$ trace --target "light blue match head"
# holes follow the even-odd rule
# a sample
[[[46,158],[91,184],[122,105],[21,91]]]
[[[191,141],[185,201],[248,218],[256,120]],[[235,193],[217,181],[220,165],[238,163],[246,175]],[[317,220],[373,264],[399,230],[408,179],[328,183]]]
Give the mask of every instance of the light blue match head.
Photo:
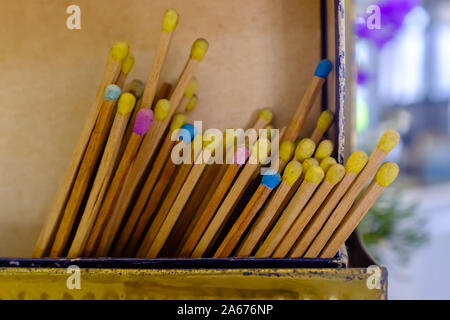
[[[273,189],[279,185],[281,181],[281,177],[279,173],[275,171],[271,170],[268,170],[263,176],[261,183],[263,185],[270,189]]]
[[[325,59],[320,61],[315,71],[314,75],[321,78],[326,79],[332,70],[333,66],[331,62],[329,60]]]
[[[114,84],[110,84],[105,90],[105,100],[111,101],[118,100],[121,94],[121,90],[120,87]]]
[[[190,143],[198,133],[197,128],[193,125],[189,123],[187,123],[182,126],[180,130],[179,139],[184,141],[186,143]]]

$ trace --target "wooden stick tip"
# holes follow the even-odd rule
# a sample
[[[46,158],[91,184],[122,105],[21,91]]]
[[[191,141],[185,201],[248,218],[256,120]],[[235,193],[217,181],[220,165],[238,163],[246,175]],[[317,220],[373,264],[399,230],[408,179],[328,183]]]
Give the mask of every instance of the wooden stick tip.
[[[380,138],[380,139],[377,145],[377,148],[387,154],[397,145],[400,139],[400,136],[398,132],[394,130],[388,130],[383,133],[383,134]]]
[[[171,104],[169,100],[165,99],[160,99],[156,104],[154,112],[155,118],[156,120],[160,121],[164,121],[168,116],[170,112],[171,108]]]
[[[178,12],[173,9],[167,9],[163,17],[162,30],[168,32],[172,32],[177,26],[179,22],[179,16]]]
[[[125,116],[131,113],[135,105],[136,101],[136,97],[132,94],[127,92],[127,93],[122,94],[119,99],[117,108],[117,112],[122,115]]]
[[[323,111],[319,117],[317,123],[317,128],[323,132],[327,130],[329,130],[328,129],[333,121],[334,117],[334,113],[328,110],[324,111]]]
[[[293,186],[295,183],[300,177],[303,170],[301,163],[295,160],[291,160],[286,166],[283,173],[283,180],[291,186]]]
[[[121,91],[120,87],[114,84],[110,84],[112,85],[107,86],[105,90],[104,97],[105,100],[109,101],[113,101],[118,100],[121,94]]]
[[[375,179],[378,184],[383,187],[386,187],[393,183],[397,177],[399,173],[399,168],[397,164],[393,162],[386,162],[382,164],[382,165],[378,170],[376,174]]]
[[[313,154],[316,147],[314,141],[308,138],[303,138],[298,144],[295,151],[295,159],[300,162],[302,162],[306,159],[311,158]]]
[[[208,51],[209,45],[208,41],[202,38],[198,38],[200,39],[195,40],[191,49],[191,58],[198,61],[202,61],[207,51]]]
[[[368,160],[368,156],[365,152],[361,151],[356,151],[351,154],[346,163],[345,167],[347,171],[352,172],[358,175],[365,166],[366,165]]]

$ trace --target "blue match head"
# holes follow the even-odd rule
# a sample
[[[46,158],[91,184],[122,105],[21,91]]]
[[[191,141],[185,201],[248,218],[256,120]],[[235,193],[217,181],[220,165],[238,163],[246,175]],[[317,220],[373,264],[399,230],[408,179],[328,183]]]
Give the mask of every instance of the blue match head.
[[[121,90],[120,87],[114,84],[110,84],[105,90],[105,97],[104,95],[105,100],[114,101],[114,100],[118,100],[121,94]]]
[[[320,61],[315,71],[314,75],[321,78],[326,79],[332,70],[333,66],[331,62],[329,60],[325,59]]]
[[[261,183],[263,185],[270,189],[273,189],[279,185],[281,181],[281,177],[279,173],[275,171],[271,170],[268,170],[263,176]]]
[[[187,123],[182,126],[180,130],[179,139],[185,141],[185,143],[190,143],[194,138],[197,134],[197,128],[193,125],[189,123]]]

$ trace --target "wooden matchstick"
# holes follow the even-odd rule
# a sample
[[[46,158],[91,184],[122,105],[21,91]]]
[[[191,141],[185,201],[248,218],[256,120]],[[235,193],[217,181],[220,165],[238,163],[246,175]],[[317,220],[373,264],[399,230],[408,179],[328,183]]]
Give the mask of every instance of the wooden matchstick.
[[[85,243],[94,223],[103,200],[105,194],[108,187],[119,152],[123,135],[127,126],[130,115],[136,103],[136,99],[134,95],[130,93],[123,93],[118,102],[117,112],[106,145],[99,168],[97,172],[95,180],[91,189],[87,203],[83,212],[82,217],[73,240],[67,258],[76,258],[82,255]]]
[[[322,112],[318,119],[316,127],[311,136],[311,140],[317,145],[321,140],[327,130],[328,130],[332,123],[334,118],[334,114],[331,111],[327,110]]]
[[[134,126],[134,130],[127,147],[112,180],[110,187],[109,187],[103,203],[99,212],[93,228],[89,236],[85,247],[84,254],[85,257],[90,257],[96,248],[97,242],[106,224],[112,213],[112,211],[117,200],[132,163],[135,158],[138,149],[142,139],[153,123],[153,112],[149,109],[141,109],[138,114]]]
[[[189,147],[189,151],[185,150],[186,154],[183,154],[183,161],[170,186],[166,182],[163,188],[159,188],[161,181],[158,182],[142,215],[139,223],[140,225],[143,218],[149,220],[153,215],[156,212],[155,216],[137,252],[137,257],[145,257],[169,211],[192,168],[195,160],[198,155],[198,146],[201,152],[202,135],[197,135],[197,131],[194,126],[191,125],[187,126],[189,131],[182,131],[181,144],[184,151],[184,146]],[[173,172],[176,166],[172,159],[168,159],[164,170],[168,169],[169,172]],[[162,193],[169,187],[165,197],[161,202],[161,199]],[[143,232],[143,229],[137,229],[139,233]],[[157,203],[161,203],[158,209]],[[136,239],[132,237],[132,242]]]
[[[324,140],[320,142],[316,149],[315,154],[314,152],[314,157],[317,161],[321,162],[322,160],[331,156],[333,152],[334,148],[334,146],[331,140]]]
[[[359,194],[375,173],[377,169],[388,154],[397,144],[400,138],[398,133],[393,130],[387,130],[381,137],[375,149],[370,156],[365,166],[354,181],[337,206],[319,233],[311,246],[316,251],[322,250],[344,217]],[[307,255],[311,254],[308,249]]]
[[[195,95],[196,90],[197,92],[198,86],[198,80],[194,77],[192,77],[188,83],[183,96],[178,106],[177,107],[176,112],[188,112],[192,111],[195,107],[197,102],[197,98]]]
[[[217,186],[217,188],[209,200],[207,204],[197,220],[194,227],[191,228],[192,233],[189,233],[189,237],[183,242],[183,246],[179,255],[182,257],[189,257],[210,221],[212,217],[234,180],[240,169],[245,163],[249,155],[248,148],[244,145],[242,145],[237,147],[234,157],[233,164],[227,165],[227,168],[224,174],[221,178],[221,182]]]
[[[178,25],[179,17],[178,13],[172,9],[168,9],[165,13],[163,18],[162,25],[162,30],[154,59],[151,68],[146,86],[144,92],[142,99],[141,108],[151,108],[153,103],[161,71],[165,61],[169,47],[174,31]]]
[[[88,188],[89,182],[103,150],[109,131],[109,127],[116,103],[121,94],[121,89],[116,85],[111,85],[106,88],[105,93],[104,102],[101,108],[98,118],[91,136],[85,153],[78,172],[71,192],[68,200],[50,252],[50,257],[61,257],[66,247],[81,205],[83,199]]]
[[[277,248],[272,256],[275,257],[286,257],[291,249],[294,245],[302,232],[320,206],[337,183],[341,181],[345,174],[345,168],[339,164],[333,164],[326,173],[325,178],[305,208],[301,212]],[[291,257],[299,257],[303,253],[299,253],[300,248],[296,246],[290,254]]]
[[[170,98],[169,103],[170,107],[167,113],[164,114],[164,117],[159,117],[155,112],[155,123],[145,136],[139,149],[138,153],[130,171],[129,176],[123,190],[127,192],[122,196],[117,204],[118,215],[119,217],[124,215],[139,184],[150,163],[163,135],[165,132],[176,109],[179,104],[189,82],[199,63],[203,58],[207,51],[208,47],[208,42],[203,39],[197,39],[192,46],[190,57],[186,66]]]
[[[243,241],[236,254],[239,257],[249,257],[254,249],[261,240],[266,232],[270,229],[275,222],[281,212],[280,207],[289,193],[296,181],[300,178],[302,171],[302,165],[297,160],[293,160],[288,163],[283,173],[282,181],[275,193],[256,220],[253,224],[249,232]]]
[[[339,201],[346,192],[357,176],[367,163],[368,157],[366,153],[361,151],[355,151],[349,158],[345,166],[346,172],[345,176],[333,190],[322,205],[303,232],[296,246],[299,248],[297,252],[299,256],[304,254],[306,252],[305,257],[311,258],[319,255],[321,249],[316,249],[314,243],[312,246],[311,244],[328,218],[334,208],[335,208]]]
[[[203,150],[198,157],[200,163],[193,166],[185,180],[182,187],[179,192],[164,220],[149,250],[146,255],[147,258],[156,258],[160,252],[179,216],[190,196],[195,186],[199,180],[205,169],[210,163],[213,158],[213,153],[216,148],[222,148],[222,137],[219,138],[215,137],[205,137],[203,142],[211,142],[205,146]]]
[[[116,85],[123,89],[127,78],[134,65],[135,61],[135,60],[134,56],[130,53],[129,53],[122,63],[121,70],[120,74],[116,82]]]
[[[295,194],[269,234],[261,246],[256,252],[255,257],[261,258],[262,257],[270,257],[273,253],[289,229],[292,224],[305,206],[324,177],[324,172],[319,166],[312,166],[306,171],[304,180],[300,187]]]
[[[185,125],[187,118],[184,113],[178,113],[173,116],[169,131],[158,153],[158,155],[152,167],[151,171],[144,184],[130,214],[117,242],[114,247],[112,254],[113,257],[120,257],[135,228],[137,223],[161,172],[176,142],[172,140],[172,134]],[[146,225],[147,225],[148,221],[140,221]]]
[[[320,255],[321,258],[331,258],[335,256],[339,249],[345,242],[380,196],[384,189],[388,186],[397,178],[399,171],[398,166],[392,162],[385,162],[377,172],[373,180],[368,187],[346,215],[344,219],[335,232],[322,251]]]
[[[230,256],[244,233],[256,215],[262,207],[274,188],[275,188],[280,184],[281,178],[278,172],[269,171],[264,174],[261,183],[234,224],[217,250],[214,255],[215,258],[228,257]]]
[[[216,235],[225,223],[233,209],[236,205],[242,195],[245,188],[247,187],[255,173],[260,167],[261,163],[264,163],[269,155],[271,142],[264,138],[260,138],[255,144],[252,153],[242,171],[233,185],[205,231],[196,246],[192,253],[192,257],[198,258],[202,256],[215,239]]]
[[[117,205],[114,209],[114,219],[110,219],[105,226],[99,241],[99,244],[96,251],[99,256],[103,256],[107,255],[111,246],[118,229],[122,222],[125,215],[126,211],[123,206],[120,206],[122,198],[127,195],[128,189],[122,189]],[[157,102],[154,111],[155,119],[160,120],[166,118],[170,109],[170,102],[166,99],[162,99]],[[130,177],[127,177],[124,183],[124,187],[127,187],[127,182]],[[129,171],[131,172],[133,165],[133,163]]]
[[[129,49],[128,43],[120,42],[116,42],[109,53],[107,65],[98,89],[97,90],[96,97],[91,107],[80,137],[77,143],[68,167],[65,172],[62,182],[57,192],[51,208],[49,212],[42,228],[38,239],[35,245],[32,256],[35,258],[41,258],[48,254],[61,219],[68,198],[91,135],[101,108],[106,87],[111,83],[115,83],[119,75],[123,59],[128,55]]]
[[[299,135],[307,116],[313,105],[315,101],[319,95],[322,87],[325,81],[332,69],[332,63],[328,60],[322,60],[318,65],[315,71],[312,82],[308,86],[298,107],[286,131],[283,136],[281,141],[288,141],[295,142],[295,141]],[[284,167],[284,163],[279,163],[282,168]]]

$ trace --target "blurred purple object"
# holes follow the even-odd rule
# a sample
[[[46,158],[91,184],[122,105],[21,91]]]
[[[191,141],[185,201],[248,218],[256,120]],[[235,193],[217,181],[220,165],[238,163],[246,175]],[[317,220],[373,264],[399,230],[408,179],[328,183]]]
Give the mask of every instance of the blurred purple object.
[[[363,70],[358,70],[357,77],[357,84],[360,85],[364,85],[369,81],[371,80],[371,75],[365,71]]]
[[[372,14],[367,14],[364,19],[359,19],[355,26],[356,35],[361,38],[366,38],[373,41],[378,48],[382,48],[387,43],[394,38],[396,34],[402,26],[406,16],[412,9],[420,4],[420,0],[382,0],[376,4],[380,7],[381,23],[381,29],[369,29],[366,22],[368,17]]]

